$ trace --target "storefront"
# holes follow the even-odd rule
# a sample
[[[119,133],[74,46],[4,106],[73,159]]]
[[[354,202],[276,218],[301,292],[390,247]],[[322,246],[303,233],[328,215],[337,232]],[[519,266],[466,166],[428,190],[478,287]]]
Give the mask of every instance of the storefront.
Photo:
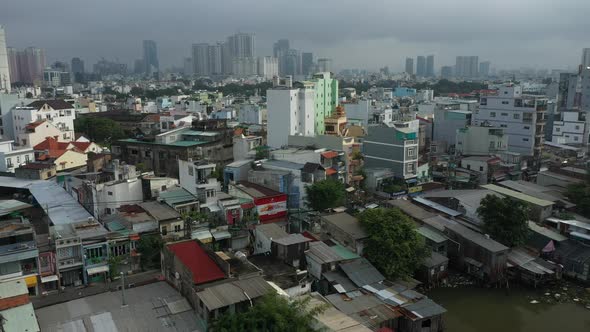
[[[109,270],[109,266],[107,265],[101,265],[97,266],[87,267],[86,270],[88,283],[92,283],[105,282],[107,279]]]
[[[59,280],[58,276],[56,275],[49,275],[45,276],[41,276],[41,291],[42,293],[46,293],[53,292],[58,290]]]

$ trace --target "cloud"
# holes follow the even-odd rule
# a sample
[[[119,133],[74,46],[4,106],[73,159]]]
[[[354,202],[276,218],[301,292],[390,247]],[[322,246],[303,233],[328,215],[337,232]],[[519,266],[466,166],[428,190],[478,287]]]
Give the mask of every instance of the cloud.
[[[49,60],[67,60],[77,55],[92,63],[101,57],[120,60],[131,64],[134,59],[141,57],[141,40],[153,38],[158,44],[161,63],[165,66],[180,65],[182,58],[188,56],[190,45],[195,42],[224,40],[227,35],[240,31],[254,32],[257,37],[258,54],[263,55],[270,54],[273,41],[282,38],[290,38],[294,47],[332,58],[338,67],[376,68],[385,65],[401,70],[404,57],[435,53],[438,66],[453,63],[456,55],[477,55],[502,67],[518,67],[524,65],[558,68],[575,65],[579,60],[581,48],[590,46],[587,36],[590,26],[587,14],[590,10],[590,1],[584,0],[486,0],[417,0],[413,1],[383,0],[354,1],[350,0],[172,0],[168,1],[106,0],[91,2],[67,0],[42,1],[34,0],[9,1],[4,2],[0,14],[0,23],[6,27],[9,46],[21,47],[34,46],[46,48]]]

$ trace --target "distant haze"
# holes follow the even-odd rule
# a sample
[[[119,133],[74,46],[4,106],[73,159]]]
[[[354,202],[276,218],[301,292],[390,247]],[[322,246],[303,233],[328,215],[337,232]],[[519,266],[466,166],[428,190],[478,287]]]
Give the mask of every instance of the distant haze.
[[[579,63],[582,47],[590,47],[590,0],[418,0],[414,1],[384,0],[170,0],[164,1],[142,0],[105,0],[97,1],[51,0],[3,0],[0,10],[0,23],[5,26],[8,46],[19,47],[35,46],[46,49],[49,61],[70,59],[77,56],[85,59],[87,71],[98,58],[116,59],[129,64],[142,55],[142,39],[151,39],[157,42],[161,68],[180,66],[192,43],[224,40],[226,36],[238,32],[255,32],[258,55],[271,55],[273,42],[281,38],[289,38],[293,48],[313,52],[315,56],[332,57],[336,68],[376,68],[387,65],[394,70],[402,70],[404,58],[432,54],[436,56],[436,67],[453,64],[456,55],[478,55],[480,61],[491,60],[493,67],[514,68],[524,66],[550,69],[572,67]]]

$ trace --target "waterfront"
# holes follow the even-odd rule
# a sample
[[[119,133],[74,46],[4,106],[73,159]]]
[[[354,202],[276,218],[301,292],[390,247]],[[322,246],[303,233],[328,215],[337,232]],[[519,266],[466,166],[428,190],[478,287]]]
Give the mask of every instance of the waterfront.
[[[554,290],[549,291],[520,289],[489,289],[473,287],[463,287],[461,288],[441,288],[430,291],[428,295],[435,301],[445,307],[448,311],[445,315],[445,331],[454,332],[527,332],[531,331],[540,332],[590,332],[590,310],[580,303],[572,300],[577,297],[565,297],[555,301]],[[532,300],[540,303],[531,304]]]

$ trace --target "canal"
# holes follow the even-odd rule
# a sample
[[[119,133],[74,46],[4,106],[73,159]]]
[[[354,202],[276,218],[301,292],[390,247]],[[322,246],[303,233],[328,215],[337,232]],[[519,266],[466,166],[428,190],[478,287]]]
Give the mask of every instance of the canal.
[[[507,292],[503,289],[488,289],[472,287],[464,287],[462,288],[440,288],[427,292],[428,296],[448,310],[445,316],[445,331],[452,332],[581,332],[590,332],[590,310],[583,305],[581,300],[574,296],[570,297],[565,294],[556,300],[555,291],[539,291],[520,289],[511,289]],[[539,301],[533,305],[531,301]]]

